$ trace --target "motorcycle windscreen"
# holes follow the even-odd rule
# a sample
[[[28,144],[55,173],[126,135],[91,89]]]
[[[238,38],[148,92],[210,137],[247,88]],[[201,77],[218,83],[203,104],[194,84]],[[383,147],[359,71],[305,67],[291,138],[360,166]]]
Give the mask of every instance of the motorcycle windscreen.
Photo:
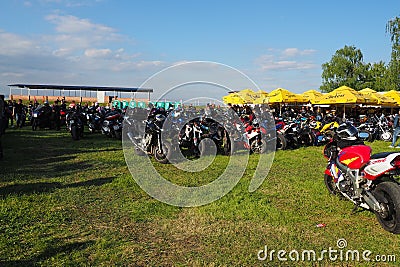
[[[371,149],[369,146],[363,145],[357,145],[353,146],[347,147],[341,150],[338,156],[340,162],[352,169],[358,169],[360,168],[366,163],[370,160],[371,153]]]

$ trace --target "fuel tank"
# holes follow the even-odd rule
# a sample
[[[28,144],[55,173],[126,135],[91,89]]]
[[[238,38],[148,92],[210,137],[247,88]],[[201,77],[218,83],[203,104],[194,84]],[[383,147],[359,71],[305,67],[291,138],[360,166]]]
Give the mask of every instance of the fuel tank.
[[[358,169],[360,168],[366,163],[370,160],[371,154],[371,147],[364,145],[355,145],[353,146],[345,147],[339,152],[338,157],[339,161],[343,164],[347,166],[352,169]]]

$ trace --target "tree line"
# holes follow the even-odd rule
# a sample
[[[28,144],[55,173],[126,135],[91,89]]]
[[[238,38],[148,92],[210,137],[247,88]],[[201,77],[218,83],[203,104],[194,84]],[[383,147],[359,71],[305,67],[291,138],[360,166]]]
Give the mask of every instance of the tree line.
[[[329,62],[322,64],[322,84],[319,89],[323,92],[329,92],[343,85],[348,86],[356,90],[360,90],[366,88],[370,88],[376,91],[381,91],[400,90],[400,18],[396,17],[386,23],[386,31],[389,35],[392,46],[391,59],[388,64],[382,61],[371,63],[364,63],[362,51],[354,46],[346,46],[336,51]]]

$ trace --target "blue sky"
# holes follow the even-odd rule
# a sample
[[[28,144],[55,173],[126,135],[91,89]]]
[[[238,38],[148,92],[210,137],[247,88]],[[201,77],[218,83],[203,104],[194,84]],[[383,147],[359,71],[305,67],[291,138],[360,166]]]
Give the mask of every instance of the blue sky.
[[[311,89],[318,89],[321,84],[321,64],[330,60],[335,51],[347,45],[353,45],[362,51],[365,62],[389,62],[391,49],[390,37],[385,33],[385,25],[390,19],[400,15],[400,0],[368,1],[305,1],[172,1],[50,0],[6,0],[1,2],[0,15],[0,90],[8,93],[8,83],[34,83],[138,87],[151,75],[176,63],[190,61],[212,61],[228,65],[245,73],[262,89],[268,92],[279,86],[298,93]]]

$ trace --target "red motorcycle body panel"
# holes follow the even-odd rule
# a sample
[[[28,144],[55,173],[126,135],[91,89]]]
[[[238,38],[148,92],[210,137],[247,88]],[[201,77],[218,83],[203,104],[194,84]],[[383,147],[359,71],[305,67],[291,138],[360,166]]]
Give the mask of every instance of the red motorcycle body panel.
[[[371,149],[369,146],[363,145],[357,145],[353,146],[347,147],[341,150],[338,156],[340,162],[345,165],[352,169],[358,169],[360,168],[370,160],[371,153]]]

